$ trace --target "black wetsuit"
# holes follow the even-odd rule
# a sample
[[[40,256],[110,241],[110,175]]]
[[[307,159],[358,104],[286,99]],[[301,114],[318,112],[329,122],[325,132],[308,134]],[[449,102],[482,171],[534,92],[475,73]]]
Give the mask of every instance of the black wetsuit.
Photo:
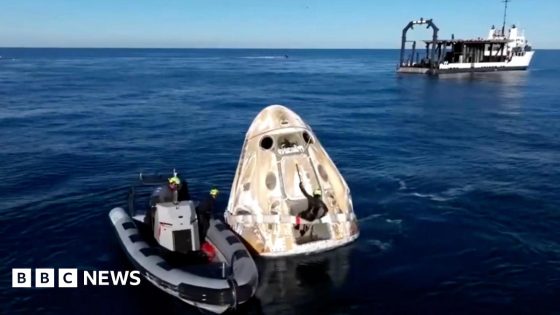
[[[206,235],[209,228],[210,222],[212,215],[214,207],[215,199],[209,195],[205,200],[204,199],[196,209],[198,219],[199,231],[199,239],[201,244],[205,242]]]
[[[182,182],[180,185],[180,187],[178,193],[178,201],[191,200],[187,182],[186,180],[182,180]]]
[[[322,218],[328,212],[328,208],[320,198],[321,197],[314,197],[308,194],[304,189],[302,184],[298,185],[308,201],[308,206],[307,210],[301,212],[298,216],[308,221],[313,221],[317,219]]]

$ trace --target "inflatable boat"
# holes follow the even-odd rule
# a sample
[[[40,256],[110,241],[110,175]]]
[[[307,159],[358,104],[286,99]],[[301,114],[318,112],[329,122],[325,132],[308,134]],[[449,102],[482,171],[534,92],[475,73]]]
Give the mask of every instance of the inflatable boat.
[[[222,313],[247,301],[255,294],[258,283],[258,272],[254,261],[240,239],[220,220],[210,219],[205,239],[200,242],[194,200],[178,200],[177,195],[172,202],[160,202],[151,205],[155,215],[147,221],[149,207],[140,207],[140,211],[136,210],[136,196],[138,187],[133,187],[129,195],[129,207],[128,212],[119,207],[112,209],[108,214],[122,248],[134,266],[144,278],[161,290],[193,306],[216,313]],[[201,243],[211,248],[213,255],[201,254]]]
[[[355,240],[359,235],[357,220],[354,213],[350,191],[347,184],[311,129],[296,113],[281,105],[272,105],[261,111],[253,121],[246,135],[225,214],[225,221],[261,256],[286,256],[327,251],[347,244]],[[328,210],[325,215],[310,222],[301,219],[301,214],[308,209],[309,192],[312,192],[325,204]],[[307,226],[306,230],[301,230],[300,226]]]

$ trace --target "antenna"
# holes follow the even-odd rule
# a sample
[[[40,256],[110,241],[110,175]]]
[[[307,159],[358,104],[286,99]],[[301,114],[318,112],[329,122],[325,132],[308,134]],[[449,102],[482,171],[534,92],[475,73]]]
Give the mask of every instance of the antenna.
[[[502,0],[502,1],[504,4],[504,14],[502,30],[502,35],[505,36],[505,29],[507,13],[508,3],[512,1],[510,0]]]

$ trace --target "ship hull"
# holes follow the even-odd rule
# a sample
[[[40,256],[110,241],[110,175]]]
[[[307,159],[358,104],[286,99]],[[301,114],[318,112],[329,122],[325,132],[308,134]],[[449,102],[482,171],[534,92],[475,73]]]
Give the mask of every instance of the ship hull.
[[[528,66],[503,67],[505,66],[500,67],[496,66],[494,67],[483,67],[475,68],[477,67],[467,68],[460,68],[438,69],[419,68],[411,67],[402,67],[398,69],[398,73],[411,74],[426,74],[433,75],[442,74],[465,73],[489,72],[508,71],[524,71],[528,69]]]
[[[429,74],[433,75],[451,73],[461,73],[484,72],[511,71],[523,71],[528,69],[534,54],[534,51],[530,51],[518,56],[513,56],[508,62],[489,62],[467,63],[440,63],[437,68],[433,69],[428,67],[412,66],[402,66],[397,69],[397,73],[424,74]]]

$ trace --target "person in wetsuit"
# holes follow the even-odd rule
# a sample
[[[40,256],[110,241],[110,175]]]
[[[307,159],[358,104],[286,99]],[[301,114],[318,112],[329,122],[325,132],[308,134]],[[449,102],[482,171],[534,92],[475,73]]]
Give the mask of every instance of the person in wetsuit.
[[[178,191],[178,201],[182,201],[189,200],[191,199],[188,186],[187,181],[183,179],[179,186]]]
[[[202,245],[205,241],[206,235],[209,228],[210,222],[214,208],[216,199],[219,193],[219,191],[216,187],[212,187],[207,198],[200,203],[200,204],[196,209],[198,219],[199,231],[199,240]]]
[[[299,187],[302,192],[307,199],[308,203],[307,209],[301,212],[298,217],[310,222],[321,218],[327,214],[328,210],[327,206],[325,204],[321,199],[321,189],[315,189],[312,196],[305,190],[302,182],[300,182]],[[299,223],[295,225],[296,230],[300,230],[301,235],[305,234],[308,228],[301,228]]]

